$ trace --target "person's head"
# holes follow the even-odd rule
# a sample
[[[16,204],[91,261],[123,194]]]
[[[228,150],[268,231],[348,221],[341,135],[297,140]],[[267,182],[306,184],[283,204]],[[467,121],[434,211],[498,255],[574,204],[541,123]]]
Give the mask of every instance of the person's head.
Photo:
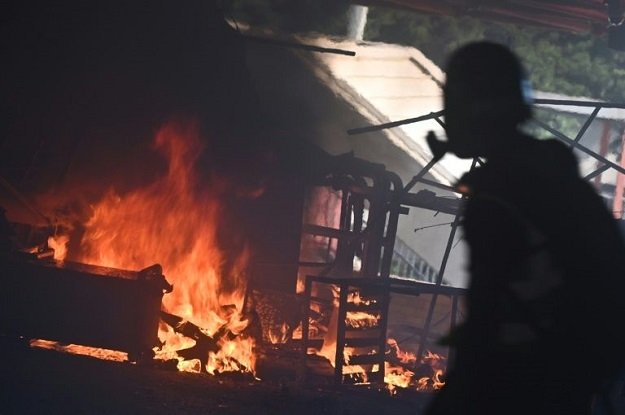
[[[449,150],[461,157],[487,156],[498,149],[506,145],[506,136],[501,136],[515,132],[519,124],[530,118],[531,114],[528,93],[528,86],[522,66],[517,57],[507,47],[494,43],[482,41],[465,45],[452,54],[447,65],[447,75],[444,93],[445,118]]]

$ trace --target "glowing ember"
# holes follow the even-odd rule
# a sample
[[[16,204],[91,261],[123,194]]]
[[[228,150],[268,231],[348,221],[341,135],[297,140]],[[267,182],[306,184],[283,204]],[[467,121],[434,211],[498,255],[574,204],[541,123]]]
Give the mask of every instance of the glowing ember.
[[[388,346],[396,357],[401,363],[414,365],[416,362],[416,355],[410,352],[401,350],[396,340],[392,338],[388,338],[387,343]],[[431,353],[428,350],[427,353]]]
[[[348,311],[346,314],[346,325],[353,328],[368,328],[377,327],[380,319],[380,314],[378,313],[373,314],[371,313],[359,311]]]
[[[73,259],[86,263],[124,269],[141,269],[156,262],[160,263],[169,282],[174,285],[174,291],[163,298],[163,309],[200,327],[209,337],[225,324],[230,332],[239,336],[218,340],[220,351],[210,353],[205,359],[207,372],[214,373],[233,370],[255,372],[254,339],[240,335],[247,325],[247,321],[241,315],[246,284],[245,273],[249,258],[248,249],[242,249],[236,259],[228,258],[218,244],[217,229],[223,207],[220,201],[220,192],[226,187],[213,177],[200,183],[193,170],[203,149],[200,138],[199,125],[194,122],[170,122],[159,131],[155,140],[155,148],[168,159],[168,171],[164,176],[146,187],[124,194],[118,194],[112,189],[97,203],[92,206],[91,216],[85,224],[80,253],[69,253]],[[165,344],[156,352],[159,358],[176,358],[175,351],[193,346],[195,342],[176,333],[165,324],[160,324],[159,339]],[[191,360],[178,364],[180,370],[198,371],[198,363]],[[224,310],[223,304],[234,306],[236,311]],[[61,241],[51,240],[50,245],[56,248]]]
[[[270,330],[268,334],[270,342],[273,344],[285,344],[288,340],[289,325],[285,322],[276,330]],[[300,339],[301,337],[301,327],[300,329]]]
[[[387,385],[389,391],[394,392],[396,387],[409,388],[411,384],[414,373],[408,370],[404,369],[400,367],[394,367],[389,363],[385,361],[385,374],[384,381]]]
[[[181,358],[177,366],[178,370],[188,372],[197,373],[201,373],[202,371],[202,364],[200,360],[199,359],[183,360]]]
[[[127,360],[127,353],[112,350],[72,344],[62,344],[57,342],[38,339],[34,339],[29,342],[31,347],[53,350],[60,352],[82,355],[93,357],[104,360],[123,362]]]
[[[378,300],[372,299],[368,299],[361,297],[361,295],[359,291],[356,291],[348,293],[347,299],[348,303],[352,303],[356,305],[368,306],[369,305],[376,304]]]
[[[236,338],[231,341],[226,341],[221,344],[221,348],[217,353],[209,352],[209,359],[207,367],[207,371],[212,374],[234,371],[240,371],[244,372],[251,371],[255,368],[256,360],[253,349],[254,343],[245,339]]]
[[[395,363],[390,362],[386,362],[385,371],[385,380],[391,393],[395,393],[395,388],[414,388],[419,391],[432,391],[437,390],[443,387],[445,383],[443,377],[446,366],[446,360],[443,356],[433,353],[430,351],[426,351],[418,364],[416,355],[410,352],[402,351],[395,339],[389,338],[387,342],[388,347]],[[425,372],[429,375],[415,378],[417,372]]]
[[[446,360],[443,356],[427,351],[419,361],[414,353],[400,349],[398,342],[392,338],[388,338],[385,352],[384,381],[391,394],[397,394],[397,388],[415,389],[421,391],[432,391],[440,389],[444,384],[443,376],[446,368]],[[351,357],[355,355],[362,356],[376,353],[376,350],[363,350],[363,348],[343,347],[343,359],[345,363],[342,369],[343,375],[349,377],[354,384],[369,384],[368,374],[377,372],[381,369],[375,364],[366,366],[358,365],[349,365]],[[338,301],[335,295],[334,307],[321,349],[308,351],[324,357],[335,367],[337,322],[338,318]],[[347,311],[345,321],[346,325],[353,328],[375,328],[379,326],[380,314],[361,311]],[[358,292],[348,294],[348,302],[364,306],[372,304],[369,299],[362,298]]]
[[[354,384],[365,384],[369,383],[367,372],[363,366],[359,365],[349,365],[351,356],[355,354],[355,348],[350,347],[346,347],[344,350],[343,355],[346,366],[343,366],[343,374],[349,376]]]

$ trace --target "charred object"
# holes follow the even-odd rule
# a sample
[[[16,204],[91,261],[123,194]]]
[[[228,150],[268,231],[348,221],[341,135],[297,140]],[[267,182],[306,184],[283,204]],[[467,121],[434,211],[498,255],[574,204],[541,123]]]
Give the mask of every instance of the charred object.
[[[0,315],[0,331],[3,335],[43,339],[122,351],[127,352],[129,359],[135,361],[152,357],[152,349],[159,344],[157,336],[162,296],[173,288],[164,278],[160,265],[154,265],[140,271],[130,271],[78,263],[41,260],[21,254],[5,252],[0,255],[0,277],[3,287],[0,291],[0,303],[3,309]]]

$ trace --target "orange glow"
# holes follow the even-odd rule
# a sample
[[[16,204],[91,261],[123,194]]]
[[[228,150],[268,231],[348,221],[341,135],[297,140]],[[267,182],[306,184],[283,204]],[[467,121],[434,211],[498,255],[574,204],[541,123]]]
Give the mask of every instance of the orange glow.
[[[201,183],[193,172],[202,148],[198,123],[177,121],[166,124],[156,135],[154,148],[168,159],[168,169],[165,175],[149,185],[125,194],[118,194],[112,189],[97,203],[91,206],[92,211],[81,242],[81,252],[71,258],[85,263],[123,269],[139,270],[156,263],[162,264],[165,277],[174,287],[173,292],[163,296],[163,309],[198,326],[210,336],[225,324],[233,335],[241,333],[247,325],[247,320],[239,319],[246,289],[246,270],[251,253],[245,248],[232,261],[219,246],[216,233],[223,207],[219,193],[228,187],[214,178],[203,178]],[[208,371],[212,373],[233,370],[254,371],[255,361],[253,352],[254,340],[245,336],[237,336],[233,339],[217,339],[221,350],[206,357]],[[174,358],[176,350],[191,347],[196,341],[181,336],[164,324],[160,324],[159,338],[165,345],[157,351],[157,358]],[[192,360],[184,363],[181,358],[180,370],[198,371],[198,364]],[[238,312],[226,311],[226,305],[234,305]],[[230,259],[230,266],[225,265]]]
[[[356,305],[368,306],[369,305],[375,304],[378,302],[374,299],[366,299],[362,297],[361,296],[359,291],[356,291],[348,293],[347,300],[348,303],[352,303]]]
[[[49,237],[47,241],[48,247],[54,249],[54,259],[58,261],[64,261],[67,255],[67,245],[69,241],[69,236],[63,235],[53,236]]]
[[[439,369],[438,369],[432,379],[433,381],[433,387],[436,391],[437,390],[441,388],[445,385],[445,383],[442,379],[443,374],[444,374],[443,370]]]
[[[400,367],[394,367],[389,363],[385,361],[385,373],[384,382],[388,385],[387,387],[392,393],[396,387],[406,388],[410,387],[411,382],[414,375],[414,373],[408,370],[406,370]]]
[[[346,325],[353,328],[371,328],[376,327],[379,323],[380,317],[380,313],[371,313],[359,311],[347,311],[346,314]]]
[[[58,351],[59,352],[89,356],[104,360],[123,362],[127,360],[127,353],[118,351],[72,344],[63,344],[53,341],[38,339],[32,339],[29,343],[31,347]]]
[[[446,367],[446,361],[445,357],[427,350],[417,365],[417,359],[415,354],[410,352],[401,350],[396,340],[392,338],[388,338],[387,344],[395,358],[401,363],[401,366],[393,365],[386,361],[385,382],[391,393],[395,393],[397,387],[404,388],[408,388],[412,387],[419,391],[432,391],[441,389],[445,384],[443,377]],[[405,367],[429,367],[432,374],[431,376],[423,376],[418,379],[414,379],[415,373]]]
[[[276,329],[270,330],[268,334],[270,342],[273,344],[285,344],[288,340],[288,336],[289,326],[285,321],[281,326]],[[299,331],[301,332],[301,327]]]
[[[398,344],[396,340],[392,338],[387,338],[387,344],[394,352],[396,356],[400,361],[401,363],[414,365],[416,362],[416,354],[406,351],[400,349]],[[429,354],[429,351],[425,352]]]

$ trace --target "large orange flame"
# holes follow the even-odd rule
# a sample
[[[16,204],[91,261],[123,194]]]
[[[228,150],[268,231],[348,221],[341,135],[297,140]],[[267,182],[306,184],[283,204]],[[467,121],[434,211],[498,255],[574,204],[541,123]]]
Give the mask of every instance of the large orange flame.
[[[110,190],[99,202],[92,206],[92,214],[85,226],[85,232],[81,242],[81,254],[73,257],[82,262],[124,269],[141,269],[155,263],[160,263],[169,282],[173,283],[174,291],[163,298],[163,308],[203,328],[210,335],[223,325],[235,321],[222,312],[222,305],[234,305],[241,311],[245,290],[245,272],[250,254],[243,248],[232,266],[225,267],[226,255],[219,247],[217,232],[223,207],[220,202],[218,189],[224,189],[214,178],[206,178],[200,183],[194,169],[203,150],[198,122],[188,121],[168,122],[156,135],[155,148],[165,156],[169,162],[167,173],[146,187],[122,195]],[[240,336],[223,342],[221,351],[205,358],[211,361],[208,370],[216,371],[231,370],[253,370],[252,340]],[[164,353],[191,346],[163,324],[158,337],[165,342]],[[239,333],[247,322],[237,320],[238,327],[231,327],[232,332]],[[197,365],[188,362],[178,366],[196,369]]]

